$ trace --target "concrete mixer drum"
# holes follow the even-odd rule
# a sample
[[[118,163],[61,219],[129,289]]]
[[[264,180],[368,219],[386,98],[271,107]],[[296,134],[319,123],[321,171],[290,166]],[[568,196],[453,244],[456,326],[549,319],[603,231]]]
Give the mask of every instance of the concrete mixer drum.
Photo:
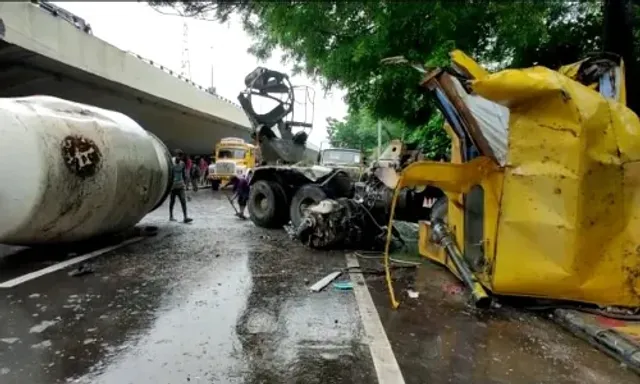
[[[312,128],[315,94],[312,88],[305,86],[293,86],[290,81],[288,75],[261,67],[258,67],[244,78],[246,89],[238,95],[238,99],[252,126],[253,132],[252,137],[257,140],[261,149],[263,160],[268,163],[292,164],[303,160],[306,148],[307,139]],[[265,114],[257,111],[265,108],[269,110]]]
[[[0,166],[0,174],[5,182],[0,189],[0,243],[19,245],[47,244],[80,241],[96,236],[122,231],[134,226],[148,213],[163,203],[171,188],[171,157],[167,148],[159,139],[138,125],[135,121],[121,113],[47,96],[35,96],[20,98],[0,98],[0,119],[4,122],[0,128],[0,152],[4,156]]]

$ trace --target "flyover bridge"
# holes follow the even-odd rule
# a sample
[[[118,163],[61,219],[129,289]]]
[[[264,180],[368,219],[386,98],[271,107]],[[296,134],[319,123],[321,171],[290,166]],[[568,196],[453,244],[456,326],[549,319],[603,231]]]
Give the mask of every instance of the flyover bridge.
[[[190,154],[210,154],[214,145],[220,138],[232,136],[249,140],[250,124],[241,108],[235,103],[216,95],[214,90],[206,89],[151,61],[119,49],[92,35],[89,25],[81,18],[46,2],[1,2],[0,7],[0,97],[15,97],[35,95],[49,95],[121,112],[136,120],[141,126],[158,136],[170,148],[180,148]],[[317,148],[310,148],[309,154],[313,156]]]

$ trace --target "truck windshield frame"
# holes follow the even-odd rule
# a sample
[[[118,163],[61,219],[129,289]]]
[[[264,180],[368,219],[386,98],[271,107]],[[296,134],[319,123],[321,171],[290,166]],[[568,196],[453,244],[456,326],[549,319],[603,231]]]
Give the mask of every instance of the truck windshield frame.
[[[244,159],[246,155],[248,150],[246,148],[228,147],[220,148],[219,147],[216,159],[232,159],[239,160]]]
[[[336,149],[328,149],[323,152],[321,160],[323,164],[359,164],[361,160],[361,156],[360,152],[356,151],[351,151]]]

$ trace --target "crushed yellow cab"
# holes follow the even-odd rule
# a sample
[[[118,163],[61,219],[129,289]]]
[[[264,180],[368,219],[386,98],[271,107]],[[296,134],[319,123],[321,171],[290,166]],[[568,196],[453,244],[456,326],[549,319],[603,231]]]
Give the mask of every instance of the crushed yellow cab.
[[[622,61],[607,64],[595,80],[580,72],[586,61],[556,71],[542,67],[510,69],[490,74],[462,52],[452,52],[452,70],[435,69],[427,74],[423,85],[433,92],[448,123],[446,129],[452,140],[452,163],[419,162],[406,167],[397,186],[434,185],[444,190],[448,198],[446,220],[456,244],[472,272],[485,288],[494,294],[534,297],[596,304],[600,306],[640,307],[640,125],[639,117],[624,105],[624,74]],[[430,223],[421,224],[420,249],[422,255],[446,265],[459,275],[443,248],[433,242]]]

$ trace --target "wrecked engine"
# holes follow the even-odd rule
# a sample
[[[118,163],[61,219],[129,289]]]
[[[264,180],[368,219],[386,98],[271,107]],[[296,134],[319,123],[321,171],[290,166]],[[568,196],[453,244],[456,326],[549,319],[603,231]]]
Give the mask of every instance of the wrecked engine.
[[[365,249],[384,245],[386,228],[380,226],[363,204],[354,199],[342,198],[336,200],[326,199],[307,209],[305,216],[300,226],[296,228],[294,236],[311,248],[321,249],[344,248]]]
[[[363,181],[355,183],[355,194],[354,198],[326,199],[315,205],[308,207],[305,211],[303,220],[298,228],[289,228],[289,233],[309,247],[319,249],[346,249],[379,250],[384,248],[394,191],[397,180],[397,170],[385,167],[369,171]],[[429,217],[431,209],[429,204],[424,203],[430,199],[434,200],[444,195],[439,189],[427,187],[420,190],[405,188],[400,191],[394,219],[416,223]],[[396,228],[392,228],[393,239],[392,248],[402,246],[404,242]]]

